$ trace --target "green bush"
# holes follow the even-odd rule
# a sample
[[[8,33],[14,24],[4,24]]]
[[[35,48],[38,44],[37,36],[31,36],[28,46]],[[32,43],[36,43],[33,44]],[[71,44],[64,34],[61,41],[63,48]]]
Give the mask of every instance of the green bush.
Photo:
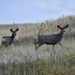
[[[14,44],[17,45],[22,45],[20,44],[24,45],[28,45],[32,43],[33,41],[33,37],[31,36],[24,36],[26,37],[21,37],[17,40],[14,41]]]
[[[0,75],[75,75],[75,54],[72,54],[67,57],[60,58],[62,59],[58,61],[59,60],[56,60],[53,62],[50,60],[39,59],[35,61],[26,60],[25,62],[16,62],[18,63],[15,62],[11,63],[10,61],[7,63],[0,63]]]

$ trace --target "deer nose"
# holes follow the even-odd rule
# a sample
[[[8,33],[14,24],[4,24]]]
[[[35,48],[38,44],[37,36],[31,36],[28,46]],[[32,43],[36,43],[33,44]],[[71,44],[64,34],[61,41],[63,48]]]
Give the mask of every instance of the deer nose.
[[[16,35],[16,34],[17,33],[13,34]]]
[[[64,30],[63,32],[65,32]]]

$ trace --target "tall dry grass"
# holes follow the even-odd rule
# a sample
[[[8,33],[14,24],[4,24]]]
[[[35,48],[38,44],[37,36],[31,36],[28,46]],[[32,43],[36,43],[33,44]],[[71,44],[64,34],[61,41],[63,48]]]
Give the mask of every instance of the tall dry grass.
[[[54,48],[54,50],[52,50],[52,46],[51,45],[47,46],[49,45],[43,45],[37,50],[39,51],[36,51],[32,40],[33,40],[35,36],[37,36],[38,33],[41,25],[43,23],[27,24],[17,24],[10,26],[12,27],[7,26],[7,28],[5,27],[0,28],[0,41],[2,37],[7,35],[11,35],[10,28],[16,29],[18,26],[19,30],[20,31],[18,31],[14,41],[14,42],[16,42],[11,45],[7,47],[2,47],[0,50],[0,62],[4,62],[6,63],[10,60],[11,62],[16,61],[17,61],[21,62],[26,60],[27,59],[33,61],[34,59],[34,61],[38,58],[50,59],[54,58],[56,61],[58,57],[67,57],[71,54],[75,53],[75,40],[73,35],[75,35],[71,33],[74,33],[75,31],[75,24],[74,26],[75,22],[75,17],[73,16],[66,16],[68,17],[63,17],[56,20],[52,20],[44,22],[44,26],[43,24],[44,27],[41,33],[41,34],[45,35],[46,34],[55,34],[60,32],[60,31],[57,27],[57,25],[66,26],[64,25],[69,24],[69,28],[67,29],[66,30],[66,31],[62,40],[61,39],[62,48],[61,46],[57,44]],[[26,40],[25,37],[29,38],[28,40],[30,40],[30,41],[29,45],[27,42],[26,44]],[[33,37],[31,38],[28,37]],[[0,44],[1,46],[1,41]],[[72,34],[72,36],[70,35]]]

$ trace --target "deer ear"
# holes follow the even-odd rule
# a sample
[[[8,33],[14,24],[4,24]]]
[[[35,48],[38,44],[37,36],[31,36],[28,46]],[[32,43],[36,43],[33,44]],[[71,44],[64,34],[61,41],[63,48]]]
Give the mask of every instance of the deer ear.
[[[60,29],[61,29],[63,28],[58,25],[56,26]]]
[[[14,32],[12,31],[14,30],[10,29],[11,32]]]
[[[66,28],[67,29],[69,25],[67,25],[63,28]]]
[[[19,29],[18,28],[14,31],[18,31]]]

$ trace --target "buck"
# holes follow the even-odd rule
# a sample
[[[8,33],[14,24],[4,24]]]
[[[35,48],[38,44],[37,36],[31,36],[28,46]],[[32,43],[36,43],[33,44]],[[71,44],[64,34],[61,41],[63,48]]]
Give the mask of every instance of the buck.
[[[34,40],[35,50],[37,50],[40,46],[44,44],[51,45],[54,47],[57,43],[58,44],[62,46],[60,42],[62,38],[65,31],[65,29],[67,29],[69,25],[67,25],[63,27],[62,27],[58,25],[56,26],[61,30],[60,33],[56,34],[48,35],[38,35]]]
[[[3,45],[6,46],[10,45],[13,41],[15,37],[16,33],[19,29],[17,28],[14,32],[11,28],[10,30],[12,33],[12,35],[10,36],[6,36],[2,37],[1,43],[2,41],[2,47]]]

